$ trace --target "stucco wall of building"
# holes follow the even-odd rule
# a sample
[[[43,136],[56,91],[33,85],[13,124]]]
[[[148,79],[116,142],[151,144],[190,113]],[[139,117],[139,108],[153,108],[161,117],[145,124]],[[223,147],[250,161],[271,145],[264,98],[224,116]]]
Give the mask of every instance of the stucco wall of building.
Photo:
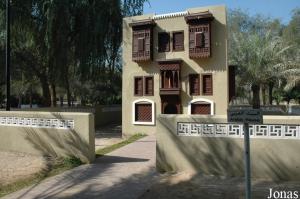
[[[160,78],[160,72],[157,60],[166,59],[182,59],[181,72],[181,95],[182,114],[188,114],[188,105],[191,100],[198,98],[202,98],[214,101],[214,113],[219,115],[226,114],[228,103],[228,85],[227,62],[227,40],[226,17],[226,10],[225,6],[212,6],[210,7],[203,7],[190,9],[186,10],[190,13],[194,13],[208,11],[212,13],[214,17],[212,23],[211,42],[212,54],[210,58],[194,59],[189,59],[188,25],[183,16],[160,19],[156,19],[153,35],[153,61],[150,62],[138,63],[132,61],[132,28],[128,25],[134,20],[151,19],[154,15],[146,15],[124,18],[123,23],[123,42],[122,47],[123,59],[122,116],[122,127],[124,136],[136,133],[142,133],[153,134],[155,131],[155,125],[150,126],[140,125],[133,125],[132,116],[132,101],[139,99],[148,99],[154,101],[156,114],[161,114],[161,99],[159,94]],[[213,96],[190,96],[189,91],[189,81],[188,74],[196,73],[200,74],[209,73],[213,73]],[[171,50],[170,52],[158,53],[158,32],[166,32],[179,31],[184,30],[184,51],[176,52]],[[134,96],[134,76],[146,76],[148,75],[154,76],[154,96],[144,96],[138,97]]]

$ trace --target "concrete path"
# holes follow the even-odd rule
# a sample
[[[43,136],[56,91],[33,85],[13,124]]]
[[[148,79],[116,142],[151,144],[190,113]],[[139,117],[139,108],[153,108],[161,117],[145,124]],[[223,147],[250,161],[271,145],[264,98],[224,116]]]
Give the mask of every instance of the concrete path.
[[[90,199],[94,198],[109,199],[132,199],[137,198],[145,192],[154,182],[157,176],[155,169],[155,148],[156,142],[154,136],[148,136],[113,152],[103,157],[98,158],[94,164],[86,165],[81,166],[57,176],[52,177],[38,184],[4,197],[6,199],[30,199],[53,198],[59,199],[62,198]]]
[[[109,124],[109,125],[97,128],[95,134],[95,144],[96,150],[112,145],[117,143],[123,141],[122,134],[122,129],[120,124]]]

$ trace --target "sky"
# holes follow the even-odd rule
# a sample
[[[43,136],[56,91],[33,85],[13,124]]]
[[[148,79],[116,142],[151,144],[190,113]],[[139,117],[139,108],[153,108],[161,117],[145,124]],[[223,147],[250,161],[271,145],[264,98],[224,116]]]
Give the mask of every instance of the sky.
[[[268,17],[281,19],[282,23],[286,24],[290,21],[293,8],[300,8],[300,0],[149,0],[149,3],[145,3],[144,8],[144,14],[154,13],[157,14],[162,14],[166,13],[183,11],[188,8],[205,6],[212,5],[226,5],[230,9],[234,9],[239,8],[243,10],[248,12],[252,16],[258,14]]]

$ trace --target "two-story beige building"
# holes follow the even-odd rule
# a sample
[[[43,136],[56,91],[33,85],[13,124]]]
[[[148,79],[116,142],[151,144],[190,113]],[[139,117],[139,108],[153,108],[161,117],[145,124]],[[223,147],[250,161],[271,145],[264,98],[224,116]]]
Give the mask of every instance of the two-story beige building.
[[[230,97],[229,92],[232,96],[233,91],[229,91],[230,85],[234,82],[229,82],[229,73],[227,62],[227,37],[226,10],[225,6],[213,6],[207,7],[193,8],[183,12],[172,13],[159,15],[144,15],[124,18],[123,23],[123,63],[122,112],[122,130],[125,135],[140,133],[145,133],[149,134],[154,133],[157,114],[188,114],[211,115],[226,115],[228,105]]]

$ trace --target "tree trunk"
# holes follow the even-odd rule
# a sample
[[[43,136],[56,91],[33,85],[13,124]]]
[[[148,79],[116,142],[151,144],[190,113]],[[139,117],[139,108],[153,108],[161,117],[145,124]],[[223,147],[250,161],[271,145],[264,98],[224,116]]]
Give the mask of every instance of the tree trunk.
[[[61,94],[60,99],[60,106],[63,107],[63,102],[64,98]]]
[[[30,108],[32,108],[32,86],[30,86],[30,89],[29,93],[30,91],[29,96],[29,100]]]
[[[50,94],[48,81],[47,81],[46,77],[39,77],[41,84],[42,88],[43,102],[42,102],[43,104],[42,105],[46,107],[49,107],[51,104]]]
[[[66,79],[66,85],[67,99],[68,107],[72,106],[71,105],[71,97],[70,90],[69,81],[67,77]]]
[[[266,105],[266,86],[264,85],[262,85],[262,97],[263,105]]]
[[[251,88],[253,95],[252,105],[254,109],[259,109],[260,107],[260,88],[259,84],[253,84],[251,87]]]
[[[52,82],[51,84],[50,89],[51,93],[50,91],[51,97],[51,107],[56,107],[57,103],[56,102],[56,89],[54,84]]]
[[[269,87],[268,93],[269,91],[269,104],[272,105],[273,99],[273,93],[274,83],[273,82],[269,82],[268,89]]]
[[[22,100],[22,96],[23,95],[19,94],[18,99],[18,108],[21,108]]]

